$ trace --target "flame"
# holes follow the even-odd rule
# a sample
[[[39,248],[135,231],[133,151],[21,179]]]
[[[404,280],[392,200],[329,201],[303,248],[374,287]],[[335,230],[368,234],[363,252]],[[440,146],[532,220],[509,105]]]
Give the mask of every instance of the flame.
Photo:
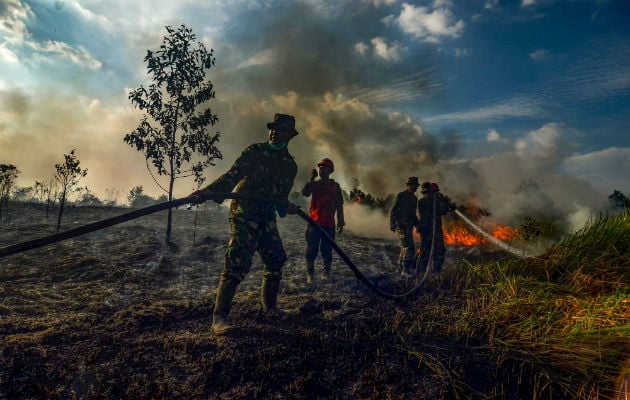
[[[469,231],[464,225],[456,224],[452,224],[444,227],[444,240],[446,245],[459,245],[470,246],[486,244],[487,240],[480,235]],[[506,225],[495,224],[491,230],[490,235],[499,240],[506,242],[512,241],[518,234],[518,230]]]
[[[484,243],[484,239],[478,235],[469,232],[464,226],[455,225],[449,228],[444,229],[444,240],[445,244],[450,245],[463,245],[470,246],[482,244]]]
[[[506,241],[508,242],[513,240],[518,234],[518,230],[514,228],[510,227],[506,225],[497,225],[494,229],[492,233],[491,233],[493,237],[502,241]]]

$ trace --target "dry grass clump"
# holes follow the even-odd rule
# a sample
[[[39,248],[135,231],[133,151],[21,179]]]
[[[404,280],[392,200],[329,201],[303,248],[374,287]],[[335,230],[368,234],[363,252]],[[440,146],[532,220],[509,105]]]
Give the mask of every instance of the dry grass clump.
[[[630,358],[630,215],[624,214],[597,219],[537,259],[518,260],[486,265],[461,265],[453,273],[459,275],[461,283],[457,290],[464,295],[465,301],[461,306],[463,320],[459,333],[474,332],[487,334],[489,345],[499,358],[513,364],[528,365],[535,371],[536,392],[552,394],[558,392],[577,399],[617,398],[622,395],[619,380],[630,379],[630,372],[627,363]]]

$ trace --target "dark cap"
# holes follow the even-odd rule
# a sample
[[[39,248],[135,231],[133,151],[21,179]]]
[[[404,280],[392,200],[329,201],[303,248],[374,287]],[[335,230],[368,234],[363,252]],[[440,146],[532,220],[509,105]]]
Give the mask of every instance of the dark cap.
[[[417,177],[409,177],[409,178],[406,184],[409,185],[419,185],[419,182]]]
[[[271,129],[275,127],[279,127],[293,132],[293,136],[300,134],[295,128],[295,120],[294,116],[283,114],[276,113],[272,122],[267,123],[267,129]]]
[[[424,193],[428,193],[432,190],[432,186],[430,182],[423,182],[421,185],[421,192]]]

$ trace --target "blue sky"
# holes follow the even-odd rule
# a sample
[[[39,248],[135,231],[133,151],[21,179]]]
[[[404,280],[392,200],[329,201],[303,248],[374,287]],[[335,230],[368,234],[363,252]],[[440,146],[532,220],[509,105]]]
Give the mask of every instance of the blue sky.
[[[618,189],[630,196],[630,4],[627,0],[573,1],[540,0],[402,1],[391,0],[211,1],[46,1],[0,0],[0,162],[15,164],[21,172],[18,184],[25,187],[52,177],[54,167],[73,147],[88,173],[84,183],[99,196],[116,189],[123,199],[132,187],[141,184],[150,195],[161,194],[147,172],[142,155],[123,143],[122,137],[138,125],[141,116],[127,98],[128,91],[149,83],[143,58],[147,50],[157,48],[166,32],[163,26],[187,24],[207,48],[213,48],[217,64],[207,72],[218,93],[211,105],[220,122],[210,129],[221,133],[223,160],[206,174],[211,181],[224,171],[247,144],[266,140],[265,124],[276,111],[294,114],[301,134],[289,146],[300,167],[294,190],[299,190],[314,164],[325,156],[335,160],[335,177],[348,191],[356,181],[362,189],[380,196],[401,191],[408,176],[439,182],[446,192],[462,203],[474,199],[501,220],[512,221],[532,213],[553,212],[576,226],[604,205],[607,195]],[[175,196],[184,196],[192,190],[192,181],[177,181]]]

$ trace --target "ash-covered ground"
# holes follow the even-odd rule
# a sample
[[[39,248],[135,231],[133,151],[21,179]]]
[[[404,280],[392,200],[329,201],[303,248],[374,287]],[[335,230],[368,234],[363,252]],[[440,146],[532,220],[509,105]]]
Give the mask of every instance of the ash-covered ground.
[[[457,300],[451,296],[448,273],[440,279],[431,276],[414,300],[398,303],[373,294],[335,254],[332,279],[306,284],[304,255],[306,222],[294,215],[278,220],[287,257],[278,305],[288,311],[283,318],[269,319],[258,312],[261,263],[257,255],[250,273],[239,287],[231,314],[235,328],[225,337],[215,338],[210,331],[211,315],[229,233],[226,208],[208,204],[206,211],[174,210],[172,246],[165,245],[166,212],[161,212],[66,241],[0,259],[0,398],[81,398],[346,399],[454,398],[463,395],[481,398],[514,385],[507,371],[501,372],[478,338],[429,334],[419,321],[440,324],[440,312]],[[384,290],[399,294],[413,287],[413,281],[399,278],[395,266],[399,249],[393,233],[391,240],[367,239],[345,232],[337,236],[337,243],[367,277]],[[55,218],[34,207],[15,210],[8,223],[0,227],[0,247],[53,233]],[[129,210],[85,207],[68,209],[64,215],[64,230],[124,213]],[[446,268],[465,257],[473,262],[488,257],[507,257],[501,253],[484,253],[478,248],[449,248]],[[316,266],[321,274],[321,260]]]

